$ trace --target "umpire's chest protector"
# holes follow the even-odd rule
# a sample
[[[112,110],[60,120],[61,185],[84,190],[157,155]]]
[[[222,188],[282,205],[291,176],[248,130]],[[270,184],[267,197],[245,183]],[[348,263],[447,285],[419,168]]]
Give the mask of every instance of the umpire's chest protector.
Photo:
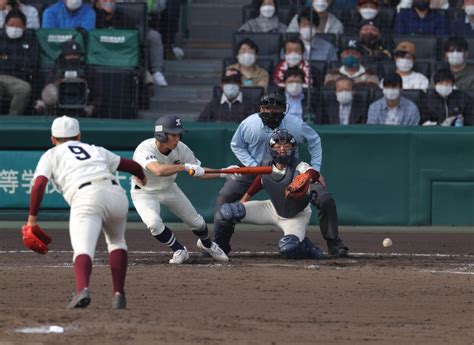
[[[296,169],[299,162],[297,159],[292,159],[290,163],[287,165],[284,175],[280,174],[274,171],[269,175],[263,175],[262,182],[263,187],[269,196],[273,204],[278,215],[285,218],[292,218],[305,209],[309,202],[309,196],[306,196],[300,199],[285,199],[285,190],[292,181],[295,176],[299,174]]]

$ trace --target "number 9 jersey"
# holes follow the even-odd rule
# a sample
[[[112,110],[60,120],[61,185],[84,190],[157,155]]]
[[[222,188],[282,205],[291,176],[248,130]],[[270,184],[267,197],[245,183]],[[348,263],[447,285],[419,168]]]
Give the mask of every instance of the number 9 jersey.
[[[62,192],[66,201],[70,206],[74,195],[80,185],[86,182],[103,180],[108,179],[112,180],[116,178],[114,174],[118,167],[120,162],[120,157],[104,148],[76,141],[68,141],[60,145],[54,147],[45,152],[40,159],[35,172],[33,181],[38,176],[44,176],[53,182],[58,190]]]

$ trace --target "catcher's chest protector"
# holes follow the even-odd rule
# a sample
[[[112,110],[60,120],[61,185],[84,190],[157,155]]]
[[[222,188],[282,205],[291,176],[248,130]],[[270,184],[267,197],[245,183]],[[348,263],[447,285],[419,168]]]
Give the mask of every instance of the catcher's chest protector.
[[[285,189],[292,181],[295,176],[299,174],[296,170],[297,165],[300,163],[299,160],[294,159],[287,165],[285,175],[278,174],[274,172],[269,175],[263,175],[262,182],[263,187],[269,196],[279,216],[286,218],[292,218],[297,214],[306,208],[309,202],[309,196],[299,199],[291,199],[289,200],[285,198]]]

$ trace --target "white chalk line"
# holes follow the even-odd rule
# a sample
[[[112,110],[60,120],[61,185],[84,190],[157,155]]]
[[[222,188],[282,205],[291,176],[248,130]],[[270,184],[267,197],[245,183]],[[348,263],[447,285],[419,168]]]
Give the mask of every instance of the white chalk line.
[[[462,257],[465,258],[474,258],[474,255],[466,254],[451,254],[429,253],[398,253],[394,252],[384,253],[375,252],[369,253],[358,252],[360,253],[350,253],[350,257],[429,257],[452,258]],[[274,256],[280,253],[276,251],[258,251],[254,252],[248,251],[236,251],[232,254],[243,256]],[[128,254],[146,254],[165,255],[172,253],[169,251],[129,251]],[[25,254],[38,255],[31,250],[13,250],[11,251],[0,251],[0,254]],[[51,250],[47,253],[52,254],[60,253],[67,254],[71,254],[74,252],[70,250]],[[194,252],[190,251],[189,254],[202,254],[199,252]],[[107,254],[106,251],[96,253]]]

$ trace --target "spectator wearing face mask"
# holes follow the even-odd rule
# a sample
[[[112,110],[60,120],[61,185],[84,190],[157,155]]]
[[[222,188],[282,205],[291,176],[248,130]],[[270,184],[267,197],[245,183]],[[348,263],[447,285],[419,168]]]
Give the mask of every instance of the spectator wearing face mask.
[[[7,15],[5,19],[4,31],[0,37],[0,86],[2,93],[7,94],[11,97],[11,101],[8,115],[22,115],[29,102],[31,91],[31,86],[27,81],[34,71],[37,52],[35,48],[37,46],[25,38],[23,34],[26,26],[26,18],[23,13],[17,10],[12,10]]]
[[[240,27],[237,31],[242,32],[261,32],[284,33],[288,27],[286,25],[280,22],[278,17],[276,14],[278,4],[276,0],[259,0],[258,3],[259,16],[255,18],[249,20]]]
[[[446,35],[448,31],[446,20],[444,16],[430,9],[430,0],[414,0],[413,5],[411,9],[401,9],[399,13],[396,14],[394,32],[396,34],[427,34],[441,36]]]
[[[340,20],[336,16],[327,10],[332,5],[332,0],[313,0],[312,3],[313,16],[318,17],[318,21],[315,25],[315,32],[319,33],[344,34],[344,26]],[[300,28],[300,23],[299,19],[300,15],[295,15],[290,22],[288,27],[287,32],[298,32]],[[311,9],[306,9],[302,11],[306,14],[306,17],[309,21]]]
[[[313,14],[311,19],[311,9],[305,9],[298,17],[298,21],[300,37],[304,44],[304,52],[303,57],[305,60],[320,61],[337,61],[337,56],[336,51],[333,45],[329,42],[318,37],[316,33],[316,28],[319,22],[319,18],[317,14]]]
[[[313,118],[314,110],[316,107],[316,97],[311,98],[311,103],[308,109],[308,99],[303,92],[303,81],[305,76],[302,70],[295,66],[287,69],[284,75],[284,83],[286,101],[288,108],[285,116],[295,116],[303,120],[310,118]]]
[[[449,0],[431,0],[430,7],[432,9],[437,9],[446,10],[450,8]],[[400,2],[397,6],[397,10],[399,13],[400,9],[411,8],[413,3],[413,0],[400,0]]]
[[[419,124],[420,120],[420,114],[417,105],[413,102],[405,97],[401,96],[402,80],[400,76],[395,73],[391,73],[384,78],[383,87],[383,91],[384,97],[371,104],[368,111],[368,115],[367,124],[392,125],[398,125],[415,126]]]
[[[361,63],[364,51],[358,42],[354,40],[350,40],[342,51],[340,55],[342,66],[333,70],[328,72],[325,77],[324,82],[324,87],[334,87],[336,80],[343,76],[345,76],[353,80],[355,87],[365,87],[378,88],[379,80],[377,74],[373,71],[364,67]]]
[[[364,51],[363,61],[367,63],[370,62],[376,62],[391,61],[391,55],[388,49],[384,45],[381,37],[381,33],[379,29],[372,20],[365,20],[361,22],[359,36],[359,41],[360,45]]]
[[[365,124],[367,120],[366,117],[368,109],[367,105],[359,95],[354,92],[354,81],[348,77],[342,76],[335,81],[335,92],[324,98],[322,102],[321,114],[319,124],[330,124],[334,125],[338,124],[342,125],[357,124]]]
[[[284,60],[280,61],[276,67],[273,76],[273,83],[279,87],[284,87],[285,85],[284,76],[287,69],[293,67],[297,67],[303,72],[304,76],[303,87],[307,89],[311,81],[312,77],[310,74],[310,66],[307,60],[303,60],[304,45],[300,38],[294,37],[290,37],[285,41],[284,48]]]
[[[464,0],[464,5],[463,5],[466,16],[463,18],[459,18],[452,21],[450,28],[450,32],[453,36],[464,37],[474,37],[474,0]]]
[[[451,37],[446,40],[444,54],[445,59],[449,64],[449,68],[455,77],[454,86],[456,89],[463,90],[474,90],[474,65],[468,65],[466,61],[468,57],[468,45],[465,39],[461,37]]]
[[[96,29],[137,29],[135,24],[127,15],[116,10],[116,4],[115,0],[97,0],[95,3],[94,10],[96,14]],[[157,31],[153,29],[149,29],[146,33],[146,39],[149,49],[150,72],[155,82],[158,86],[167,86],[168,84],[164,75],[163,76],[164,58],[164,49],[161,34]]]
[[[86,30],[89,31],[95,28],[96,20],[96,15],[90,4],[83,4],[83,0],[59,0],[56,4],[52,5],[46,9],[43,13],[42,28],[56,28],[58,29],[75,28],[81,27]]]
[[[0,0],[0,26],[3,27],[5,22],[6,15],[13,10],[19,10],[25,15],[26,19],[26,28],[37,29],[40,27],[39,22],[39,15],[37,9],[33,6],[24,4],[19,1],[15,0]]]
[[[459,90],[453,90],[455,78],[452,72],[447,69],[440,69],[434,73],[433,77],[435,88],[435,92],[429,93],[425,102],[423,102],[421,124],[436,124],[446,126],[450,126],[454,124],[457,116],[462,115],[464,126],[468,125],[470,126],[474,125],[473,102],[472,98],[467,94]]]
[[[243,39],[238,45],[237,63],[229,66],[226,68],[228,69],[232,68],[238,70],[242,76],[242,82],[241,86],[246,87],[258,86],[267,89],[269,82],[269,75],[267,71],[257,65],[256,62],[258,51],[257,45],[251,39]]]
[[[214,96],[214,97],[206,106],[199,116],[198,121],[213,122],[239,122],[246,118],[250,114],[254,112],[252,105],[252,101],[243,96],[243,94],[240,89],[241,79],[241,75],[239,71],[234,69],[227,69],[221,80],[222,95],[219,97]]]
[[[383,22],[379,14],[379,0],[357,0],[357,15],[350,17],[345,25],[345,29],[346,33],[356,35],[354,34],[359,34],[361,22],[369,20],[374,22],[376,27],[380,29],[383,33],[388,34],[391,32],[392,23]]]
[[[394,52],[394,59],[396,66],[396,72],[401,76],[403,84],[403,89],[414,89],[423,90],[425,93],[429,86],[429,82],[428,78],[424,75],[420,73],[413,71],[413,67],[416,60],[416,48],[414,44],[410,42],[404,41],[399,43]]]

